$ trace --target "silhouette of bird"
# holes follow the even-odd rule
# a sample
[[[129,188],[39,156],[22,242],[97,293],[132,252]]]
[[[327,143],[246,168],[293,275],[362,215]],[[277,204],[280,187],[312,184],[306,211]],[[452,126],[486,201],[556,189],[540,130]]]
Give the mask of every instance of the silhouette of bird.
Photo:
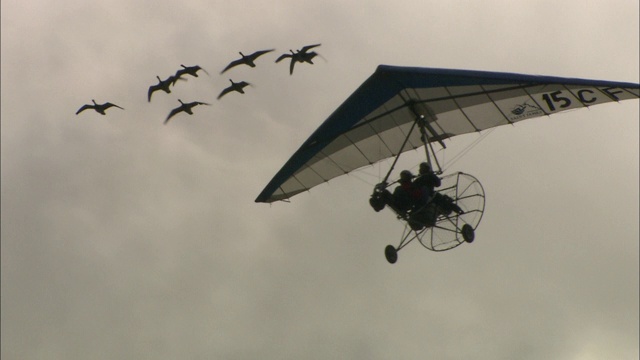
[[[313,64],[312,58],[319,55],[315,52],[309,52],[307,51],[322,44],[315,44],[313,45],[308,45],[303,47],[295,52],[290,49],[291,54],[283,54],[274,61],[277,63],[286,58],[290,58],[290,76],[293,72],[294,66],[296,62],[306,62],[310,64]]]
[[[93,105],[89,104],[85,104],[76,112],[76,116],[77,115],[81,112],[87,109],[94,109],[94,110],[102,115],[105,115],[105,110],[111,107],[116,107],[124,110],[124,108],[109,102],[107,102],[103,104],[97,104],[92,98]]]
[[[231,85],[223,90],[218,96],[217,99],[219,99],[226,94],[232,91],[236,91],[242,94],[244,94],[245,93],[243,89],[250,84],[244,81],[237,82],[237,83],[230,79]]]
[[[293,72],[294,66],[296,62],[306,62],[313,65],[312,59],[319,54],[315,52],[303,53],[298,50],[295,54],[292,49],[290,54],[284,54],[279,57],[276,61],[276,63],[286,58],[291,58],[290,63],[290,76]]]
[[[256,66],[254,62],[258,57],[266,53],[274,51],[276,49],[271,49],[267,50],[263,50],[257,51],[249,55],[245,55],[240,51],[241,58],[233,61],[226,66],[221,72],[221,74],[233,67],[239,65],[243,64],[247,65],[251,67],[255,67]]]
[[[195,77],[198,77],[197,72],[197,71],[201,70],[207,74],[208,75],[209,75],[207,71],[199,66],[198,65],[190,66],[188,67],[182,64],[180,66],[184,69],[179,69],[176,73],[176,77],[180,77],[185,74],[188,74]]]
[[[173,75],[162,81],[159,76],[155,76],[158,80],[158,84],[150,86],[148,92],[148,102],[150,102],[153,92],[158,90],[162,90],[167,93],[171,93],[170,86],[174,86],[177,81],[180,80],[187,81],[181,78],[181,75]]]
[[[165,120],[164,123],[166,125],[170,119],[172,117],[178,113],[181,112],[185,112],[190,115],[193,115],[192,108],[198,105],[210,105],[210,104],[202,102],[196,101],[188,103],[184,103],[182,100],[178,99],[178,101],[182,104],[178,107],[173,109],[169,114]]]

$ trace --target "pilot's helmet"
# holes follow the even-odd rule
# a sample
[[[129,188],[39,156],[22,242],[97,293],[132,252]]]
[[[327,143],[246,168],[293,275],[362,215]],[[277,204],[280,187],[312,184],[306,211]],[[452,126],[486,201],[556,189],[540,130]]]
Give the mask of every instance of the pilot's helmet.
[[[431,172],[431,168],[429,164],[426,162],[422,162],[419,167],[419,170],[420,174],[424,174],[430,172]]]
[[[414,177],[412,173],[408,170],[402,170],[400,174],[400,181],[403,182],[412,181],[410,180]]]

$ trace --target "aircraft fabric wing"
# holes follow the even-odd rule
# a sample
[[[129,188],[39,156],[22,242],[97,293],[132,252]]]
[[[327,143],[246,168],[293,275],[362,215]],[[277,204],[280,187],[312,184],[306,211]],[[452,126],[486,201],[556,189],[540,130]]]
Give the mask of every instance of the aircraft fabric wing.
[[[291,157],[257,197],[256,202],[271,202],[287,199],[338,176],[398,154],[417,116],[425,117],[430,127],[429,141],[441,141],[459,135],[475,132],[532,118],[551,115],[559,112],[611,102],[640,98],[640,84],[620,82],[494,72],[380,65],[372,75],[341,105],[334,111]],[[419,131],[412,131],[403,150],[407,151],[423,146]]]

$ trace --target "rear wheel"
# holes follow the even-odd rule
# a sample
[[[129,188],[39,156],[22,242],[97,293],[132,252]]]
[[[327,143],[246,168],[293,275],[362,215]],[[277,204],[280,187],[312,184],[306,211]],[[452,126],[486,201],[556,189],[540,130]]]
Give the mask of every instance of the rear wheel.
[[[474,230],[472,226],[468,224],[464,224],[461,229],[461,233],[463,238],[467,243],[471,243],[473,242],[475,238],[475,234]]]

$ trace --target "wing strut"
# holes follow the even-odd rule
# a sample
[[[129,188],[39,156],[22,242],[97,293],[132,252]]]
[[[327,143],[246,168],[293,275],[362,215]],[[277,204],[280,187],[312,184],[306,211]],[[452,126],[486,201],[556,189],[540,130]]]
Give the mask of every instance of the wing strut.
[[[376,189],[380,187],[380,188],[384,188],[387,186],[387,182],[390,175],[393,170],[409,139],[411,134],[415,128],[419,121],[415,121],[411,127],[405,138],[405,139],[398,152],[394,159],[394,160],[391,166],[384,179],[379,184],[374,187],[374,194],[376,190]]]
[[[446,147],[442,140],[437,138],[435,131],[427,122],[423,115],[421,116],[415,121],[419,124],[421,133],[421,139],[424,145],[427,161],[431,169],[434,169],[431,158],[431,154],[433,154],[433,158],[437,167],[436,174],[442,174],[442,169],[435,154],[432,143],[429,141],[429,137],[427,134],[427,130],[436,138],[443,148],[447,148]]]
[[[444,149],[446,146],[435,130],[429,123],[428,118],[432,121],[437,121],[434,111],[424,104],[420,104],[426,109],[427,117],[417,108],[417,102],[410,100],[406,102],[407,106],[416,117],[415,121],[406,136],[404,141],[395,157],[393,162],[385,177],[379,184],[374,187],[374,194],[378,188],[385,188],[388,184],[388,180],[392,172],[412,133],[417,125],[421,134],[421,140],[424,144],[427,161],[430,167],[434,170],[433,163],[434,161],[437,168],[436,174],[440,174],[443,172],[435,153],[432,143],[429,139],[435,139]],[[431,156],[433,153],[433,162]]]
[[[442,173],[442,169],[435,155],[435,152],[429,139],[435,139],[442,146],[443,150],[446,146],[439,135],[431,125],[430,122],[434,122],[438,119],[434,111],[426,104],[420,104],[412,99],[406,102],[406,103],[411,112],[416,116],[416,121],[420,127],[421,139],[424,145],[427,161],[432,170],[434,169],[431,158],[432,153],[437,169],[436,173],[440,174]],[[427,131],[432,135],[428,136]]]

